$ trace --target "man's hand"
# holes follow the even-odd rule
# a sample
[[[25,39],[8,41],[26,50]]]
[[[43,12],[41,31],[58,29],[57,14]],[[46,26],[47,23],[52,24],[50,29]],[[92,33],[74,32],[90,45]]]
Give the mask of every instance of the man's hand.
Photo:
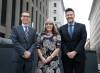
[[[70,59],[76,58],[75,57],[77,53],[76,51],[71,51],[73,52],[68,52],[67,55]]]
[[[25,59],[29,59],[31,56],[31,52],[27,51],[25,51],[23,56]]]

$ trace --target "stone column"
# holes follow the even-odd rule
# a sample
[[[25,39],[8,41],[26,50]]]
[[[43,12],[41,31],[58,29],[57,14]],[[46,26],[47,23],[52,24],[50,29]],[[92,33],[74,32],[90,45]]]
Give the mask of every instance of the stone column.
[[[8,37],[11,31],[11,23],[12,11],[12,0],[8,0],[10,1],[7,0],[7,11],[6,14],[7,14],[6,17],[6,33],[5,37]]]

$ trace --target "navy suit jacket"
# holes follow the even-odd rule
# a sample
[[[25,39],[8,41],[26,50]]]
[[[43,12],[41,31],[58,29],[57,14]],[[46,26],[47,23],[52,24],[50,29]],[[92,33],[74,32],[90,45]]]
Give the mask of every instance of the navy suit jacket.
[[[69,59],[66,54],[68,52],[70,52],[74,50],[78,53],[77,54],[75,58],[75,60],[84,60],[85,58],[85,51],[84,46],[87,38],[87,34],[85,25],[80,23],[76,23],[75,21],[74,29],[73,33],[72,38],[70,36],[68,32],[68,24],[66,24],[61,27],[60,27],[59,31],[61,36],[61,45],[62,53],[62,57],[67,57],[65,58]]]
[[[24,29],[23,29],[22,25],[18,25],[20,26],[15,26],[12,30],[11,37],[9,38],[11,38],[13,43],[14,43],[17,54],[17,58],[16,56],[17,60],[19,60],[23,59],[22,56],[23,55],[25,50],[26,50],[30,51],[32,56],[30,57],[34,59],[33,56],[34,58],[33,54],[34,56],[35,47],[36,39],[37,37],[36,32],[33,28],[29,27],[29,30],[28,35],[29,33],[28,41],[25,35]]]

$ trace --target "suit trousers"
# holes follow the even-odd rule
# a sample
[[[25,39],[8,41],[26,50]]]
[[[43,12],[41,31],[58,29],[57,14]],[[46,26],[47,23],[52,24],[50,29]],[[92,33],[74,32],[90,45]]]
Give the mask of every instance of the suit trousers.
[[[64,71],[64,73],[86,73],[84,72],[85,70],[85,60],[83,61],[76,61],[73,59],[74,60],[68,59],[69,60],[63,59],[62,60]]]
[[[32,65],[33,65],[32,61],[25,61],[21,62],[16,62],[16,73],[31,73],[32,71]]]

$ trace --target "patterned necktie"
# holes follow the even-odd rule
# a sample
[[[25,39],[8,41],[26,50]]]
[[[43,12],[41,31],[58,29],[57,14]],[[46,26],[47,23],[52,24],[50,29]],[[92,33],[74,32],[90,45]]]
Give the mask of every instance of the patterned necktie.
[[[25,26],[25,34],[28,41],[28,26]]]

